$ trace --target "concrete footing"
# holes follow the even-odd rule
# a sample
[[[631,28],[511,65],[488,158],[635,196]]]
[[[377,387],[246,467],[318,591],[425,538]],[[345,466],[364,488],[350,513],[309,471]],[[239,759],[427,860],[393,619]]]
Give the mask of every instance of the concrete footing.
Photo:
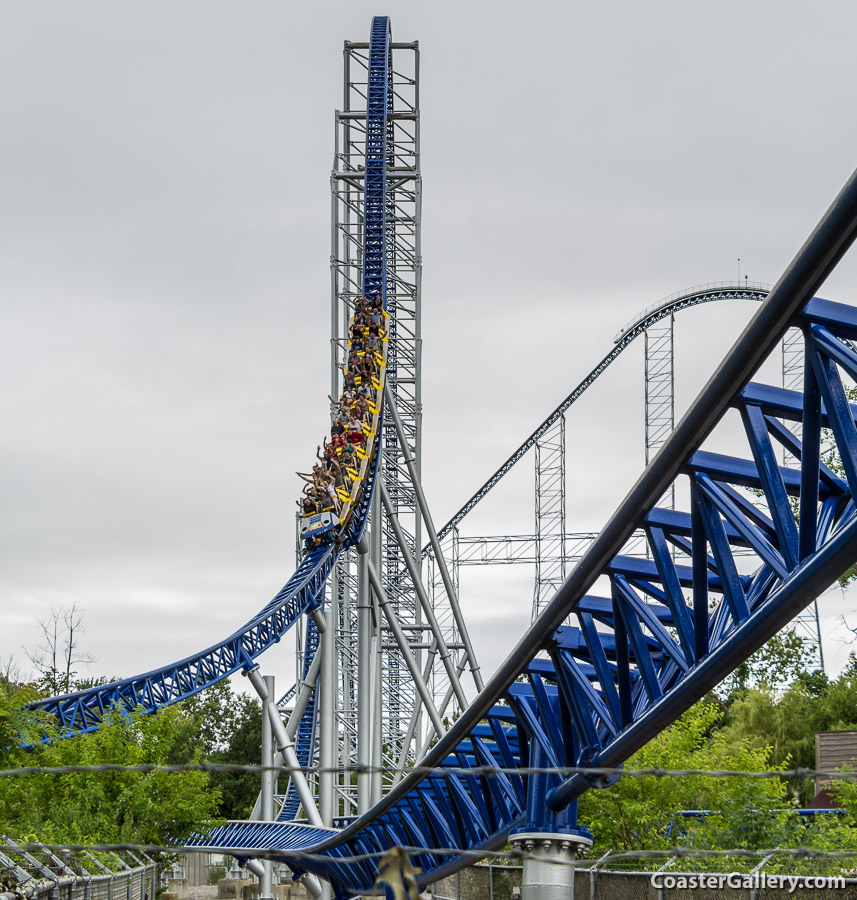
[[[169,878],[167,881],[167,892],[176,895],[177,900],[188,900],[189,894],[188,878],[180,877],[182,878]]]

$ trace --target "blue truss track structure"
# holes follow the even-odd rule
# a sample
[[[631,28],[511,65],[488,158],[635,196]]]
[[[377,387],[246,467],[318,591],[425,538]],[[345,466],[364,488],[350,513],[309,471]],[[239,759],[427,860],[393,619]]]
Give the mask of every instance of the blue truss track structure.
[[[612,785],[619,775],[563,774],[562,769],[615,768],[696,702],[793,618],[857,560],[857,405],[849,403],[846,382],[857,379],[857,307],[815,299],[815,294],[857,235],[857,176],[855,172],[719,368],[561,588],[484,689],[414,771],[372,809],[337,832],[306,827],[291,831],[282,823],[233,823],[194,837],[187,845],[286,861],[297,872],[310,872],[329,880],[338,899],[376,892],[377,861],[393,847],[407,847],[422,887],[472,863],[474,853],[502,848],[516,831],[579,834],[575,801],[585,790]],[[789,326],[799,326],[805,338],[805,385],[800,393],[752,381]],[[705,443],[727,416],[740,426],[742,450],[735,456],[713,452]],[[685,511],[657,508],[657,501],[673,483],[681,483],[690,501]],[[650,553],[646,559],[622,555],[623,546],[637,528],[644,530]],[[829,432],[842,461],[843,475],[825,466],[821,440]],[[793,463],[782,466],[776,454],[785,446]],[[552,773],[527,773],[527,767],[555,769]]]
[[[278,641],[301,616],[323,604],[327,578],[341,549],[334,544],[315,548],[307,554],[294,574],[267,606],[256,616],[223,641],[182,660],[142,674],[105,685],[40,701],[30,707],[48,713],[56,720],[59,738],[97,731],[106,713],[115,709],[127,712],[134,710],[151,713],[192,696],[209,686],[243,669],[252,667],[254,659]]]
[[[253,668],[255,659],[274,644],[305,614],[323,605],[326,583],[341,553],[359,542],[366,523],[377,474],[383,424],[383,410],[365,487],[344,531],[335,541],[309,550],[294,575],[262,611],[225,640],[176,663],[105,685],[40,701],[31,706],[55,718],[58,738],[96,731],[109,710],[153,712],[194,695],[238,671]],[[389,115],[392,102],[390,21],[385,17],[374,18],[370,48],[364,208],[364,295],[380,295],[387,309],[387,268],[392,249],[388,246],[392,225],[387,213],[387,171],[389,164]],[[309,761],[314,733],[314,703],[310,703],[300,726],[298,739]]]

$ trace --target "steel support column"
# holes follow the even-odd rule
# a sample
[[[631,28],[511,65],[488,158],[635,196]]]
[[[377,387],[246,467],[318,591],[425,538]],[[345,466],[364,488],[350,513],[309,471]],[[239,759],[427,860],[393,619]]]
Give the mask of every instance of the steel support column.
[[[358,658],[357,681],[357,761],[358,765],[357,786],[357,803],[358,813],[362,814],[368,810],[371,804],[371,780],[368,770],[372,760],[373,715],[372,668],[372,608],[368,577],[368,548],[364,547],[358,554],[358,587],[357,600]]]
[[[331,827],[334,817],[335,775],[333,770],[336,764],[338,735],[336,711],[337,706],[338,662],[336,639],[338,628],[339,600],[339,584],[338,573],[334,571],[331,584],[330,599],[326,615],[326,628],[321,637],[320,651],[322,658],[320,685],[320,696],[319,761],[320,765],[319,780],[319,810],[323,823]]]
[[[592,846],[592,840],[580,835],[557,833],[533,832],[513,835],[510,840],[512,847],[523,852],[524,856],[522,870],[522,900],[574,900],[575,860]]]
[[[804,336],[799,328],[790,328],[783,338],[781,347],[782,365],[782,386],[789,390],[802,391],[804,379]],[[823,644],[821,639],[818,600],[816,599],[793,619],[794,630],[805,642],[810,655],[808,662],[810,668],[824,670]],[[784,447],[782,452],[783,466],[800,464]],[[802,435],[802,426],[800,422],[790,423],[790,429],[800,440]]]
[[[674,390],[674,315],[671,314],[645,329],[645,372],[644,376],[645,398],[645,461],[646,467],[673,430],[675,413]],[[675,509],[675,488],[671,485],[661,502],[661,506],[671,509]]]
[[[290,774],[310,824],[322,826],[323,822],[316,806],[315,801],[304,774],[300,769],[300,765],[293,744],[286,731],[275,703],[268,704],[268,690],[257,665],[245,672],[262,703],[263,712],[267,712],[273,729],[273,737],[286,765],[291,769]]]
[[[274,817],[274,752],[272,726],[269,708],[275,694],[274,676],[264,676],[264,680],[267,696],[262,703],[261,765],[264,767],[261,774],[261,818],[265,821],[272,821]],[[273,900],[273,863],[269,860],[262,860],[263,871],[259,887],[259,900]]]
[[[535,559],[536,563],[532,618],[536,618],[566,577],[566,555],[565,538],[566,516],[565,439],[565,416],[561,415],[545,434],[539,437],[535,445]]]

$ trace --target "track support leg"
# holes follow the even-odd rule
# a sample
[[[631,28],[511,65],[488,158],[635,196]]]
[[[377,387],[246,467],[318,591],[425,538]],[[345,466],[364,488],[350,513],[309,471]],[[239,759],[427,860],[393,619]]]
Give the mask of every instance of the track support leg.
[[[592,840],[582,835],[554,833],[531,832],[513,835],[510,839],[512,846],[524,853],[522,880],[522,900],[574,900],[575,859],[592,845]]]
[[[267,707],[273,700],[275,689],[274,676],[264,676],[264,682],[267,692],[267,698],[263,702],[262,716],[261,761],[263,768],[261,779],[261,818],[265,821],[272,821],[274,817],[274,751],[271,719]],[[260,900],[273,900],[273,866],[271,860],[262,860],[263,871],[260,878],[259,893]]]
[[[358,626],[357,717],[358,723],[357,744],[358,760],[357,791],[358,813],[363,814],[371,807],[371,776],[369,770],[372,760],[373,714],[380,716],[380,710],[373,711],[372,676],[372,608],[368,575],[368,548],[364,540],[358,548],[357,570],[358,574],[357,608]]]
[[[273,737],[288,767],[309,823],[321,827],[323,823],[312,794],[296,755],[293,743],[287,734],[274,701],[269,696],[265,683],[257,665],[245,673],[262,701],[263,711],[267,712],[273,731]]]
[[[544,803],[547,792],[557,779],[542,773],[530,775],[527,781],[526,823],[510,835],[510,845],[524,853],[522,880],[522,900],[574,900],[574,863],[577,857],[593,845],[592,835],[585,829],[578,827],[576,801],[557,813],[551,812]],[[536,742],[532,742],[530,764],[535,768],[547,767],[550,763],[547,755]]]
[[[385,391],[385,397],[404,456],[404,460],[408,469],[418,506],[432,546],[459,634],[464,644],[466,654],[477,691],[481,691],[484,686],[480,671],[470,639],[468,630],[460,609],[458,598],[439,543],[433,521],[422,487],[420,478],[413,458],[408,450],[408,443],[394,398],[391,392]]]

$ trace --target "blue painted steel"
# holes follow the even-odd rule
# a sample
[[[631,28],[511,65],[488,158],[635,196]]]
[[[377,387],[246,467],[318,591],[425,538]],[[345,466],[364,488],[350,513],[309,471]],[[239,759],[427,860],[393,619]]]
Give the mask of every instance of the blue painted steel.
[[[857,234],[857,180],[854,176],[714,377],[567,581],[484,690],[421,764],[436,771],[414,773],[365,815],[310,848],[314,858],[289,857],[291,866],[329,878],[339,898],[372,892],[376,859],[398,843],[415,847],[412,861],[423,869],[419,882],[425,885],[473,861],[457,853],[501,848],[514,830],[569,830],[575,828],[573,804],[582,791],[612,784],[617,776],[467,772],[454,769],[539,766],[615,768],[695,702],[788,622],[857,559],[857,513],[852,495],[857,484],[857,409],[848,403],[841,377],[857,373],[857,353],[842,340],[857,335],[857,314],[853,308],[810,298]],[[800,324],[806,335],[806,385],[802,394],[749,382],[790,324]],[[704,441],[731,407],[744,425],[746,453],[728,457],[704,449]],[[687,511],[659,510],[654,503],[678,477],[689,483],[690,507]],[[840,477],[821,464],[821,428],[831,428],[846,476]],[[645,531],[650,559],[624,558],[620,549],[636,527]],[[194,841],[196,846],[224,847],[225,834],[217,830]],[[798,459],[794,467],[780,465],[775,454],[783,445]],[[589,593],[600,577],[611,585],[606,597]],[[229,841],[241,841],[241,824],[230,824]],[[271,845],[289,856],[288,838]],[[756,560],[734,554],[737,548],[752,550]],[[800,438],[785,426],[800,421]],[[562,624],[573,614],[576,626]]]
[[[343,551],[359,541],[368,515],[377,469],[377,441],[376,450],[364,490],[340,542],[319,546],[309,550],[294,574],[276,596],[251,620],[223,641],[178,662],[132,677],[101,686],[40,701],[32,706],[53,716],[57,720],[59,737],[68,737],[97,730],[105,714],[112,709],[128,712],[134,710],[148,714],[192,696],[209,686],[243,669],[252,668],[254,659],[278,641],[302,615],[322,605],[326,583],[336,561]]]
[[[295,750],[298,762],[303,769],[307,769],[313,764],[317,719],[317,692],[313,691],[299,723],[295,739]],[[319,648],[320,635],[314,621],[307,618],[302,675],[305,681],[310,666]],[[297,819],[300,808],[300,800],[293,782],[290,779],[282,806],[276,817],[277,821],[289,821]]]
[[[126,711],[137,709],[150,713],[198,693],[206,687],[252,664],[253,659],[278,641],[301,615],[319,606],[322,601],[326,580],[340,549],[333,545],[315,548],[306,555],[295,573],[281,590],[259,614],[223,641],[183,660],[139,675],[94,688],[41,701],[32,706],[55,716],[63,737],[97,730],[106,712],[114,708]]]
[[[387,216],[389,201],[387,189],[387,171],[391,164],[391,124],[388,114],[392,109],[392,75],[389,19],[377,16],[373,21],[370,43],[367,97],[367,125],[364,194],[364,251],[363,296],[381,296],[384,309],[391,313],[388,322],[391,349],[388,359],[388,378],[395,373],[395,310],[388,305],[387,292],[388,255],[393,245],[393,218]],[[301,767],[310,765],[314,748],[317,716],[315,691],[301,719],[296,738],[296,750]],[[299,802],[294,786],[290,783],[284,803],[277,817],[278,821],[287,821],[297,817]],[[318,634],[311,622],[307,634],[307,645],[304,662],[304,676],[318,648]],[[384,430],[380,421],[375,450],[377,459]],[[310,649],[310,637],[314,632],[314,646]]]
[[[302,615],[323,605],[327,580],[340,554],[358,543],[366,524],[377,475],[380,441],[376,440],[366,483],[350,518],[335,540],[309,549],[297,570],[273,599],[252,619],[223,641],[182,660],[136,676],[86,690],[42,700],[30,706],[54,716],[58,726],[57,737],[68,737],[97,730],[107,712],[114,709],[127,713],[133,710],[148,714],[192,696],[209,686],[243,669],[253,668],[255,658],[281,639]],[[379,432],[383,423],[382,410]]]
[[[364,208],[364,254],[363,287],[364,295],[373,297],[380,294],[386,304],[388,234],[387,209],[387,182],[388,154],[391,148],[388,127],[388,110],[392,102],[389,18],[376,16],[372,21],[368,66]]]

